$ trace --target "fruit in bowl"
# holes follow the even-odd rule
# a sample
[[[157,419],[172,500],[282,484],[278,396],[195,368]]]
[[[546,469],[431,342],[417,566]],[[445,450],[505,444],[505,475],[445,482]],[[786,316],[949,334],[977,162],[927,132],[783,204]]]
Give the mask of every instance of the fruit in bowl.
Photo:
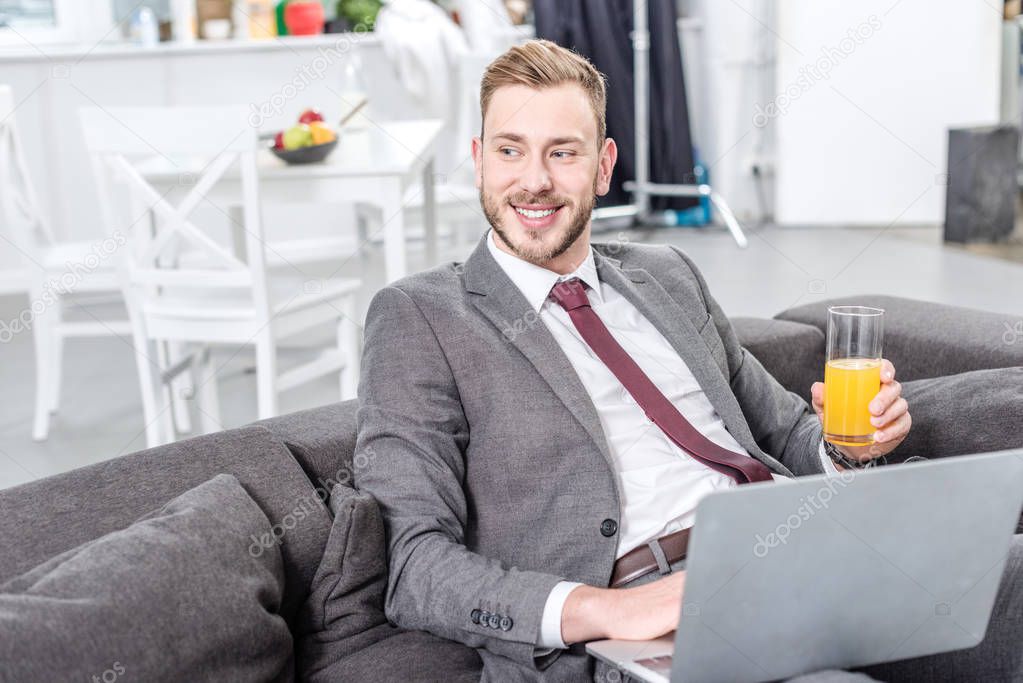
[[[337,135],[331,127],[325,123],[321,114],[312,108],[302,113],[297,124],[276,134],[271,150],[277,157],[290,164],[313,163],[323,161],[337,145]]]
[[[315,122],[323,122],[324,118],[318,110],[314,109],[307,109],[299,117],[298,122],[304,124],[309,124]]]

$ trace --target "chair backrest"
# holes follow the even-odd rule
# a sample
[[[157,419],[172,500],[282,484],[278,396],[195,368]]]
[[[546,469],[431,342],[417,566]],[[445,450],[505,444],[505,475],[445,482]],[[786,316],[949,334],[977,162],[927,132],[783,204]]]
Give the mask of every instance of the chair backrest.
[[[117,195],[112,189],[115,183],[125,186],[128,202],[125,233],[129,246],[125,260],[127,283],[151,298],[199,290],[250,290],[258,311],[268,312],[264,243],[260,212],[256,164],[257,134],[249,123],[247,109],[240,107],[169,107],[81,108],[80,114],[86,146],[94,162],[105,220],[112,220]],[[192,215],[200,205],[211,201],[208,195],[217,183],[223,183],[233,168],[238,172],[230,178],[239,189],[236,203],[242,206],[242,229],[245,234],[245,256],[234,253],[232,247],[217,240],[193,221]],[[167,197],[177,187],[186,193],[183,199],[175,205]]]
[[[0,234],[7,241],[14,244],[28,267],[36,268],[38,248],[41,244],[53,243],[53,235],[40,210],[40,205],[23,154],[17,129],[16,114],[17,104],[11,87],[0,84]]]

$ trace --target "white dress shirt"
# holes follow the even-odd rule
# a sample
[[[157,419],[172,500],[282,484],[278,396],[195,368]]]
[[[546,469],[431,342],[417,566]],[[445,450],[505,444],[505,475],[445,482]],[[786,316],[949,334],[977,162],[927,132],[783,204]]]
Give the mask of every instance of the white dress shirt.
[[[618,343],[687,420],[707,438],[727,450],[750,456],[728,431],[685,362],[653,324],[613,287],[599,280],[592,251],[575,271],[564,276],[522,260],[497,248],[492,230],[486,239],[492,255],[544,323],[576,371],[595,408],[609,446],[620,495],[619,539],[616,557],[657,538],[693,525],[697,503],[710,492],[737,486],[734,480],[694,459],[653,424],[622,384],[582,339],[565,309],[547,298],[555,283],[576,276],[589,287],[587,294],[592,308]],[[555,585],[546,602],[537,644],[542,648],[565,648],[561,635],[561,613],[567,596],[579,583],[565,581]],[[828,472],[838,472],[821,448],[821,457]]]

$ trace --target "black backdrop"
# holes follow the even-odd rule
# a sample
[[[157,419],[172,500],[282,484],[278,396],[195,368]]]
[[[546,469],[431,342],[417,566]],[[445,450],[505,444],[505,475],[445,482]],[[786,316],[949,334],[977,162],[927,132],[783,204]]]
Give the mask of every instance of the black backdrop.
[[[617,142],[619,154],[609,193],[598,202],[598,206],[614,206],[630,203],[630,195],[621,188],[622,182],[635,178],[634,110],[633,101],[633,54],[630,36],[633,24],[633,4],[631,0],[534,0],[536,35],[585,55],[607,77],[608,89],[607,116],[607,134]],[[682,64],[676,24],[675,0],[646,0],[648,5],[650,37],[650,179],[655,182],[672,183],[691,183],[694,162]],[[652,197],[652,209],[681,209],[695,205],[697,200],[689,198]]]

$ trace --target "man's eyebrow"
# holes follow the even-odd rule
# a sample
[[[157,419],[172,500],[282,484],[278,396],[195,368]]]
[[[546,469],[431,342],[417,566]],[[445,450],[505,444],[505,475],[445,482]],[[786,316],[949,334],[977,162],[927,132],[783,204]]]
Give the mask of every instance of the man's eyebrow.
[[[555,145],[574,144],[584,144],[584,140],[578,136],[558,136],[547,141],[547,146]],[[503,139],[520,143],[525,141],[525,137],[519,134],[511,132],[499,132],[494,135],[492,139]]]

